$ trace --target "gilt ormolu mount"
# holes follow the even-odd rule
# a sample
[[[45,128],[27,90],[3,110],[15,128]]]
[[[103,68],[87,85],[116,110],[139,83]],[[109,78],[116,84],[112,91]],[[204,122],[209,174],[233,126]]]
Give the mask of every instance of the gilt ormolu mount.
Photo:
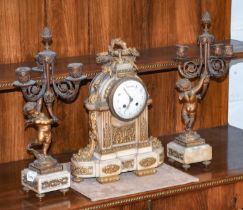
[[[142,81],[137,75],[135,62],[136,58],[139,54],[136,49],[127,47],[125,42],[120,39],[113,39],[108,47],[108,52],[99,53],[97,56],[97,63],[102,63],[102,71],[91,82],[89,91],[89,95],[85,102],[85,106],[89,113],[89,143],[86,147],[79,150],[77,154],[74,154],[71,160],[71,172],[73,176],[73,181],[80,182],[82,178],[95,177],[101,183],[113,182],[119,180],[119,174],[123,172],[132,171],[139,176],[156,173],[156,167],[163,163],[164,159],[164,150],[159,140],[153,137],[148,137],[148,106],[151,102],[145,86]]]
[[[233,49],[232,45],[214,44],[214,36],[208,32],[209,27],[211,23],[211,18],[208,12],[205,12],[202,18],[203,29],[203,33],[199,36],[198,41],[200,50],[199,63],[190,60],[187,56],[187,51],[189,47],[184,45],[177,45],[176,59],[178,63],[178,70],[183,79],[177,80],[176,85],[179,91],[179,100],[183,103],[181,115],[185,128],[183,133],[176,137],[175,140],[167,145],[167,154],[170,160],[182,163],[184,168],[188,169],[191,163],[203,162],[206,166],[210,164],[212,157],[212,147],[205,142],[196,131],[191,131],[196,118],[196,114],[198,101],[202,100],[208,88],[210,82],[210,78],[217,79],[225,77],[228,73],[230,61],[233,55]],[[199,78],[193,88],[190,80],[195,80]]]
[[[26,126],[32,125],[38,129],[38,137],[33,142],[29,144],[27,150],[32,153],[33,153],[36,159],[33,163],[30,163],[29,168],[24,169],[22,172],[22,184],[25,190],[34,190],[39,198],[43,197],[46,192],[57,190],[64,192],[66,192],[70,186],[70,174],[68,171],[64,170],[62,165],[49,155],[47,153],[49,147],[51,142],[51,126],[58,123],[58,119],[54,114],[52,109],[56,96],[64,100],[69,101],[74,100],[78,93],[80,85],[80,82],[86,78],[86,76],[82,74],[82,63],[72,63],[68,65],[69,75],[63,81],[57,82],[54,74],[55,68],[56,53],[50,50],[49,44],[52,39],[52,34],[46,26],[41,35],[46,48],[35,56],[37,67],[32,68],[28,67],[20,67],[16,69],[17,79],[13,84],[21,89],[24,97],[27,102],[24,107],[24,113],[27,119],[26,122]],[[39,73],[41,80],[39,81],[31,80],[30,76],[31,72]],[[42,113],[43,101],[46,106],[49,116]]]

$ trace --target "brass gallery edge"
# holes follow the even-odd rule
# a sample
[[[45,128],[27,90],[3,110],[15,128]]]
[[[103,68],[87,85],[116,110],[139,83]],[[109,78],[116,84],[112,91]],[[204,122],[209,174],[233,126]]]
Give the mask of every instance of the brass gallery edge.
[[[168,63],[161,63],[145,65],[138,65],[138,73],[153,71],[159,70],[176,68],[177,66],[176,62],[172,62]],[[8,81],[6,82],[2,82],[4,83],[0,84],[0,89],[10,89],[15,87],[11,84],[13,83]],[[94,77],[98,73],[98,71],[96,72],[92,72],[88,73],[84,72],[87,76],[89,80],[90,79]],[[64,79],[67,76],[65,75],[61,76],[57,76],[56,78],[56,81],[60,81]],[[39,82],[42,80],[37,80],[35,81]],[[198,61],[196,60],[195,60],[196,62]]]
[[[82,208],[80,209],[89,210],[93,210],[111,207],[118,205],[127,204],[134,202],[145,200],[155,199],[163,197],[165,197],[173,195],[180,193],[203,189],[210,187],[215,187],[220,185],[224,185],[234,183],[241,181],[243,181],[243,175],[238,175],[240,176],[235,176],[227,178],[222,178],[210,181],[207,181],[200,183],[193,184],[189,186],[182,186],[178,188],[174,189],[162,190],[159,192],[152,193],[147,195],[136,196],[131,198],[127,198],[101,204],[96,205],[89,207]]]

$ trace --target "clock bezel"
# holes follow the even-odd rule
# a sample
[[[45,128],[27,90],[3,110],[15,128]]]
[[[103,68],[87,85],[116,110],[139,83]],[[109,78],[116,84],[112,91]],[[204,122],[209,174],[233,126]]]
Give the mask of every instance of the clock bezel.
[[[119,79],[119,80],[115,82],[115,83],[111,89],[110,93],[108,97],[108,105],[113,116],[122,121],[126,122],[131,121],[139,117],[140,115],[144,110],[147,105],[148,99],[148,94],[147,89],[145,85],[141,79],[139,78],[130,77],[126,77],[126,78]],[[146,97],[145,102],[140,112],[135,116],[129,119],[120,117],[116,112],[113,106],[113,98],[116,91],[119,86],[124,82],[125,82],[131,80],[139,82],[143,87],[145,91],[146,95]]]

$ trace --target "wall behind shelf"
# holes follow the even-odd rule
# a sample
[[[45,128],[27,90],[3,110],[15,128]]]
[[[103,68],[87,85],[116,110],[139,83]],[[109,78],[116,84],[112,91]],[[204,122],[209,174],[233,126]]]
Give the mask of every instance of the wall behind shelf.
[[[200,18],[203,11],[208,10],[212,16],[212,32],[218,40],[230,39],[230,22],[231,0],[225,0],[115,0],[48,0],[48,22],[53,35],[53,43],[52,48],[59,57],[93,54],[107,49],[108,42],[111,38],[120,37],[127,42],[128,46],[140,48],[158,47],[172,45],[179,43],[195,43],[200,32]],[[32,60],[34,55],[43,47],[40,40],[40,34],[44,24],[43,1],[39,0],[0,0],[0,63],[20,62],[27,60]],[[175,89],[175,82],[179,77],[176,71],[143,75],[142,77],[148,87],[153,103],[149,113],[151,135],[158,136],[171,134],[182,130],[180,111],[181,106],[178,101],[178,96]],[[16,160],[30,158],[25,149],[29,140],[34,138],[36,133],[33,129],[24,130],[24,121],[22,113],[23,100],[20,92],[1,92],[0,97],[0,113],[1,117],[0,128],[0,163]],[[87,115],[83,107],[83,101],[87,95],[88,85],[83,86],[77,99],[72,105],[57,101],[54,109],[61,122],[59,126],[53,129],[53,144],[51,149],[55,154],[65,152],[76,151],[87,143],[88,130]],[[227,124],[228,94],[228,79],[221,82],[212,82],[205,98],[198,109],[198,119],[195,125],[195,129]]]
[[[52,0],[47,0],[48,10],[47,9],[48,24],[53,34],[53,42],[52,49],[56,52],[59,57],[65,57],[89,54],[93,54],[107,49],[108,42],[113,38],[120,37],[126,41],[128,45],[138,48],[158,47],[172,45],[179,43],[195,43],[197,36],[200,31],[200,20],[202,12],[207,10],[211,13],[213,20],[212,32],[214,33],[217,39],[225,39],[229,38],[230,16],[230,0],[141,0]],[[19,62],[27,60],[32,60],[34,55],[43,48],[39,37],[44,25],[44,0],[0,0],[0,26],[1,30],[0,39],[0,63],[4,63]]]
[[[230,125],[243,129],[243,123],[241,115],[238,113],[242,113],[243,109],[243,93],[242,91],[243,87],[243,83],[241,82],[243,79],[243,74],[242,70],[243,66],[243,63],[238,63],[237,65],[233,65],[230,69],[229,76],[229,106],[228,121]],[[242,1],[240,0],[233,0],[232,3],[231,25],[231,38],[243,41],[243,14],[241,9],[242,5]]]

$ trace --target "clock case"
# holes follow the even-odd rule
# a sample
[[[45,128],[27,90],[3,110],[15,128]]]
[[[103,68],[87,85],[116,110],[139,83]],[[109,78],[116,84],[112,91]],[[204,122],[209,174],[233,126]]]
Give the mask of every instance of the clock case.
[[[156,138],[148,136],[148,106],[152,102],[147,92],[147,101],[141,113],[136,118],[128,120],[121,119],[117,116],[112,108],[111,101],[112,95],[119,82],[132,79],[139,81],[147,90],[141,79],[138,76],[136,72],[136,66],[134,62],[139,53],[133,48],[127,48],[125,43],[119,39],[114,39],[109,46],[108,52],[98,54],[96,62],[103,63],[102,70],[91,82],[88,97],[84,103],[89,115],[89,144],[84,148],[80,149],[78,153],[73,155],[71,162],[71,168],[72,180],[76,182],[82,181],[82,178],[95,177],[101,183],[106,183],[119,180],[119,174],[123,172],[132,171],[139,176],[152,174],[156,172],[156,168],[164,162],[164,149],[160,141]]]

